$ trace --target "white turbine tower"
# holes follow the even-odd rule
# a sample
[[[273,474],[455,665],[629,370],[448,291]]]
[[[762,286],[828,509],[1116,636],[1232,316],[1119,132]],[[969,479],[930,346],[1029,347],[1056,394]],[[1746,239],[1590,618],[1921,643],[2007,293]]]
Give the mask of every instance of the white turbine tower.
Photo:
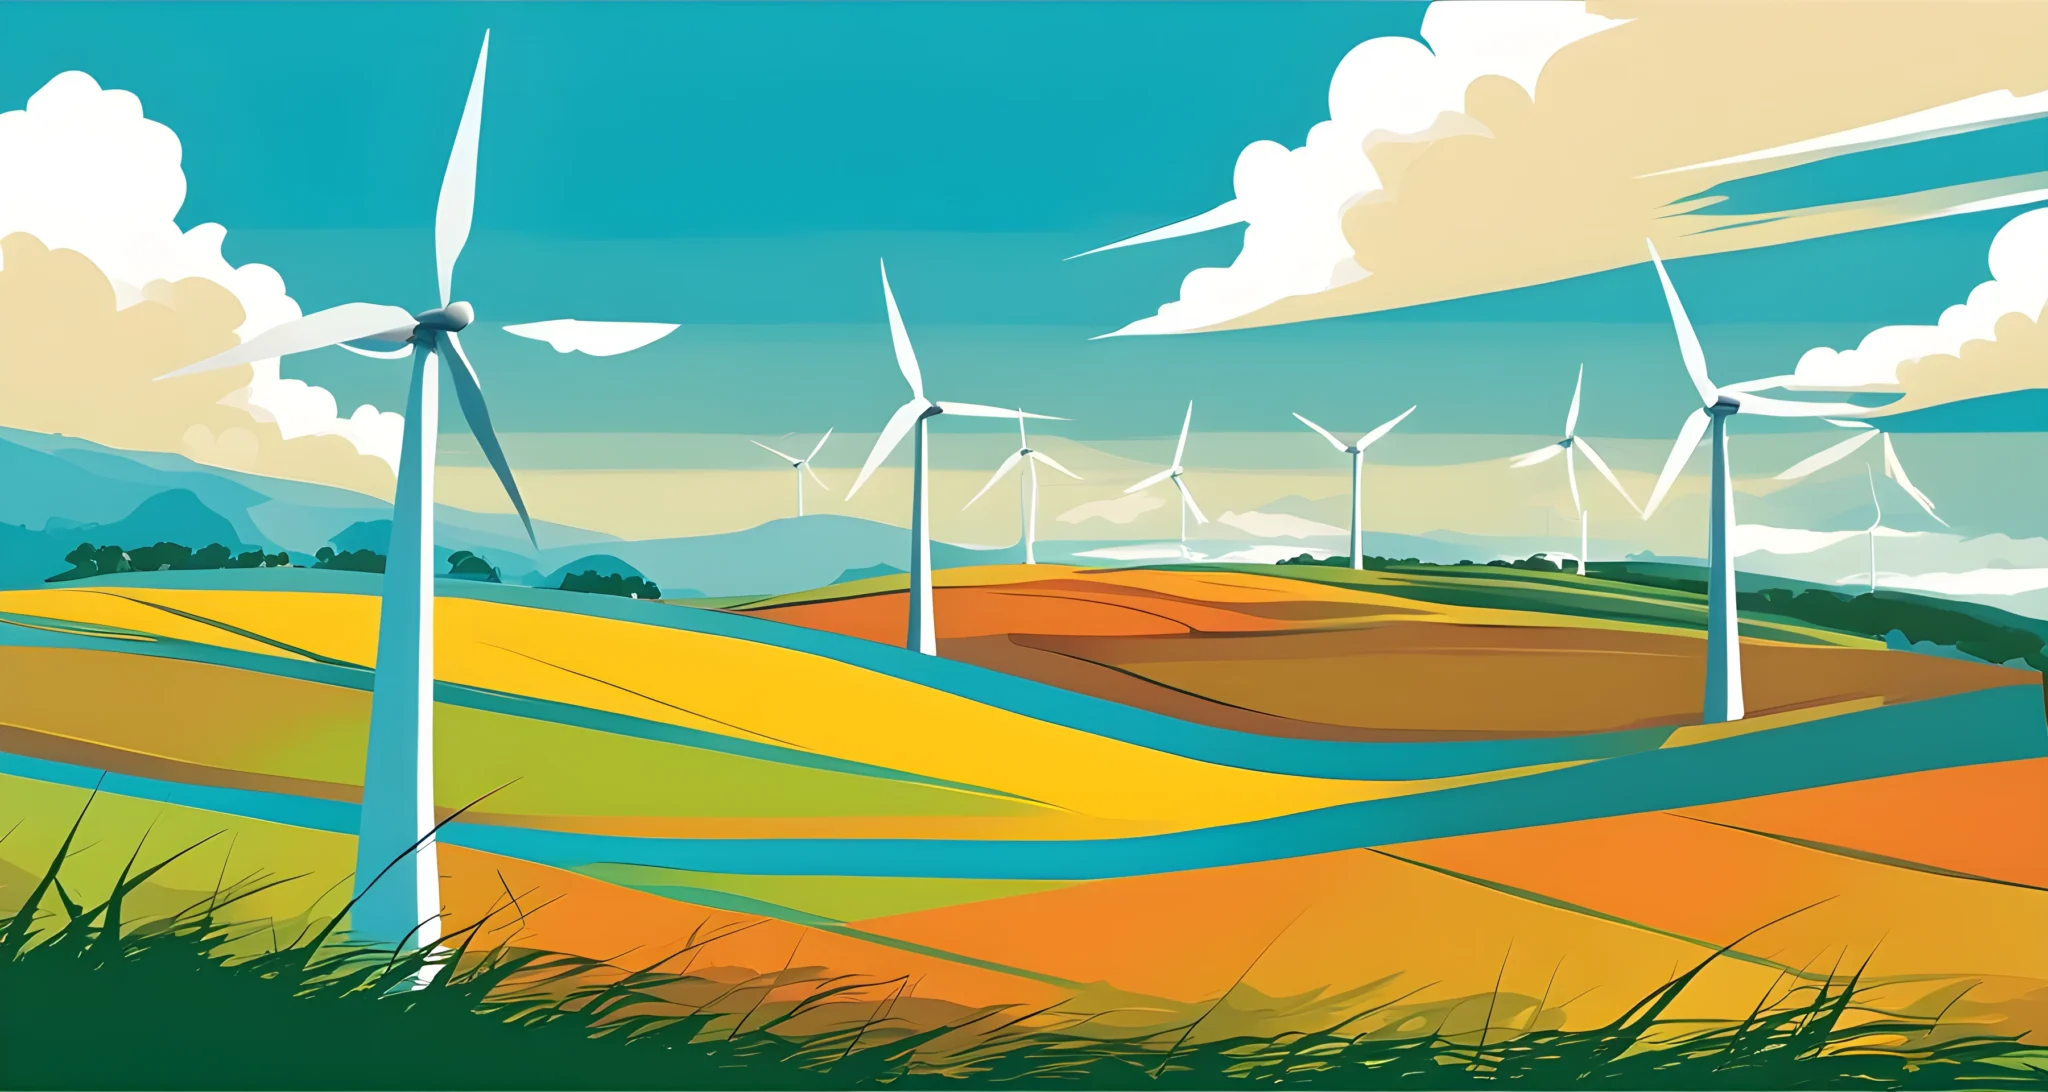
[[[361,810],[351,931],[355,938],[410,948],[433,945],[439,938],[441,905],[434,828],[433,638],[433,535],[435,445],[441,368],[444,364],[463,415],[533,541],[532,524],[484,405],[478,380],[456,335],[474,320],[470,304],[451,301],[452,273],[471,229],[489,36],[486,32],[443,181],[435,219],[435,253],[441,307],[414,315],[398,307],[352,302],[289,321],[229,350],[160,378],[216,370],[335,345],[386,357],[409,353],[413,357],[381,603],[376,664]]]
[[[1708,373],[1704,351],[1653,244],[1648,249],[1665,294],[1683,362],[1703,406],[1687,416],[1643,514],[1646,520],[1655,511],[1696,448],[1711,429],[1711,478],[1706,686],[1703,703],[1703,723],[1742,720],[1744,707],[1735,597],[1735,571],[1728,539],[1735,521],[1733,484],[1728,459],[1727,419],[1739,412],[1776,417],[1850,417],[1863,411],[1847,403],[1807,403],[1761,397],[1749,391],[1757,383],[1715,387]]]
[[[1198,524],[1208,522],[1182,479],[1184,469],[1182,462],[1192,416],[1192,400],[1188,406],[1172,463],[1165,469],[1135,484],[1124,491],[1126,495],[1138,492],[1162,481],[1172,481],[1180,499],[1180,547],[1183,558],[1191,557],[1187,544],[1187,516],[1192,512]]]
[[[829,489],[810,467],[813,461],[833,431],[828,428],[827,432],[818,440],[811,453],[801,458],[792,456],[757,441],[748,441],[786,461],[796,470],[797,500],[797,514],[800,518],[805,514],[804,495],[804,477],[807,473],[820,488]]]
[[[1561,453],[1565,456],[1568,483],[1581,526],[1580,575],[1586,575],[1589,537],[1589,518],[1578,489],[1575,466],[1576,454],[1582,451],[1593,466],[1640,516],[1642,512],[1608,465],[1585,439],[1577,436],[1576,427],[1580,411],[1583,386],[1583,365],[1581,365],[1572,400],[1568,409],[1561,440],[1516,457],[1511,464],[1512,469],[1532,466],[1548,461]]]
[[[1911,482],[1897,455],[1889,433],[1863,421],[1847,420],[1829,420],[1832,425],[1857,430],[1857,434],[1801,461],[1777,476],[1778,480],[1797,480],[1841,460],[1859,449],[1873,439],[1882,436],[1882,453],[1886,473],[1933,518],[1944,526],[1948,526],[1935,511],[1934,503]]]
[[[1875,595],[1878,589],[1878,577],[1875,538],[1882,521],[1882,510],[1875,490],[1874,475],[1866,463],[1866,475],[1874,512],[1873,522],[1868,529],[1869,542],[1870,584],[1870,594]]]
[[[1298,413],[1292,414],[1302,423],[1322,436],[1341,452],[1350,455],[1352,475],[1352,494],[1350,536],[1350,566],[1355,570],[1362,570],[1362,474],[1364,450],[1388,433],[1415,410],[1415,405],[1363,436],[1354,444],[1346,444],[1321,426]]]
[[[849,501],[905,437],[914,433],[909,604],[906,648],[929,655],[937,655],[930,562],[927,421],[941,414],[982,417],[1060,419],[983,405],[932,401],[925,397],[921,372],[882,263],[881,276],[896,362],[911,390],[912,398],[897,409],[883,429],[848,494]]]
[[[1020,483],[1023,493],[1022,502],[1024,507],[1023,536],[1025,551],[1025,565],[1035,564],[1035,531],[1038,502],[1038,465],[1042,464],[1080,481],[1080,476],[1067,469],[1049,456],[1030,447],[1025,428],[1023,412],[1020,408],[1017,412],[1021,446],[1009,455],[985,484],[963,507],[963,511],[975,502],[1021,461],[1026,462],[1026,479]]]

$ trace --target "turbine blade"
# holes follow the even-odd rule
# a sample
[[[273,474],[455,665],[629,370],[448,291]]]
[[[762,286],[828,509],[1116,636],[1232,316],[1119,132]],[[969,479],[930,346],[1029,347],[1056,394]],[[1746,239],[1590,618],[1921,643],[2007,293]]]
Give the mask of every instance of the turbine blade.
[[[1643,518],[1648,519],[1655,511],[1706,434],[1710,424],[1709,414],[1703,409],[1695,409],[1685,420],[1647,505],[1643,509]]]
[[[1349,447],[1326,429],[1298,413],[1293,413],[1295,417],[1304,424],[1322,436],[1341,452],[1349,453]]]
[[[1574,447],[1582,451],[1595,468],[1623,497],[1640,517],[1643,511],[1622,485],[1613,471],[1586,440],[1580,438],[1574,440]]]
[[[921,398],[916,398],[898,408],[884,427],[848,494],[849,501],[857,493],[874,471],[902,441],[930,405]]]
[[[1574,510],[1583,513],[1584,507],[1580,497],[1576,478],[1574,449],[1566,448],[1567,477],[1574,504]]]
[[[1728,384],[1719,389],[1725,393],[1746,393],[1772,389],[1790,389],[1788,385],[1797,382],[1797,376],[1780,375]]]
[[[900,370],[911,388],[914,403],[924,400],[921,373],[910,339],[902,319],[886,273],[886,262],[881,262],[881,274],[895,357]]]
[[[1770,398],[1746,393],[1736,393],[1732,395],[1739,403],[1741,412],[1774,417],[1830,417],[1853,416],[1867,412],[1867,408],[1847,403],[1830,403],[1804,402]]]
[[[1841,460],[1877,436],[1878,431],[1863,431],[1820,452],[1803,460],[1776,476],[1778,480],[1796,480]]]
[[[830,488],[815,472],[808,461],[802,463],[802,469],[819,487],[828,490],[829,492]]]
[[[1516,457],[1511,463],[1511,468],[1521,468],[1546,462],[1560,454],[1566,449],[1563,443],[1550,443],[1541,448]]]
[[[749,442],[793,464],[799,461],[792,456],[757,441],[749,440]]]
[[[983,486],[963,507],[963,511],[974,503],[1012,469],[1018,464],[1022,457],[1022,450],[1010,454]]]
[[[1020,449],[1029,449],[1028,435],[1026,431],[1024,412],[1020,406],[1017,411],[1017,422],[1019,430],[1020,444]]]
[[[377,349],[366,347],[376,342],[370,339],[360,339],[356,342],[343,342],[335,346],[354,354],[375,359],[405,359],[412,355],[411,345],[401,344],[387,350]]]
[[[1719,399],[1719,393],[1709,378],[1703,349],[1653,243],[1646,239],[1646,244],[1662,286],[1677,337],[1682,358],[1690,378],[1704,406],[1712,406]]]
[[[1578,379],[1575,385],[1574,394],[1568,412],[1563,435],[1569,437],[1574,435],[1581,406],[1581,399],[1583,384],[1583,363],[1579,367]]]
[[[403,326],[410,328],[414,321],[410,314],[397,307],[360,303],[351,303],[317,312],[272,328],[233,348],[159,377],[165,378],[202,373],[363,339]]]
[[[436,212],[435,241],[438,281],[441,303],[445,308],[451,300],[453,270],[471,230],[489,38],[487,29],[444,176]]]
[[[1875,427],[1868,422],[1861,420],[1843,420],[1828,418],[1827,423],[1843,428],[1858,429],[1871,429]]]
[[[1383,437],[1415,411],[1416,407],[1412,406],[1407,410],[1363,436],[1357,446],[1357,450],[1362,451]]]
[[[530,517],[494,429],[480,389],[480,383],[454,332],[445,330],[437,336],[437,347],[446,349],[448,369],[460,408],[470,429],[511,500],[526,530],[531,544],[538,546]]]
[[[1190,490],[1178,476],[1172,479],[1190,513],[1194,515],[1198,524],[1208,522],[1206,518],[1196,503]]]
[[[1031,413],[1026,413],[1020,410],[977,404],[950,402],[936,402],[935,405],[944,413],[965,416],[1005,418],[1015,418],[1024,417],[1047,420],[1064,420],[1066,419]]]
[[[803,461],[807,464],[816,457],[821,450],[832,433],[832,429],[829,427],[825,434],[818,440],[811,453],[805,457]]]
[[[1031,458],[1040,463],[1077,480],[1081,480],[1081,476],[1066,468],[1051,457],[1042,452],[1034,450],[1031,454]]]
[[[1874,484],[1874,474],[1866,463],[1866,476],[1874,511],[1874,519],[1867,531],[1874,532],[1882,524],[1882,508]]]
[[[1884,452],[1887,474],[1895,480],[1927,513],[1945,527],[1950,526],[1936,514],[1933,502],[1910,482],[1903,467],[1896,454],[1889,434],[1884,434]]]
[[[1135,493],[1165,480],[1173,474],[1173,468],[1169,467],[1142,480],[1123,491],[1126,495]]]
[[[1182,464],[1182,460],[1191,422],[1193,402],[1191,400],[1188,406],[1172,463],[1172,467],[1179,468]]]

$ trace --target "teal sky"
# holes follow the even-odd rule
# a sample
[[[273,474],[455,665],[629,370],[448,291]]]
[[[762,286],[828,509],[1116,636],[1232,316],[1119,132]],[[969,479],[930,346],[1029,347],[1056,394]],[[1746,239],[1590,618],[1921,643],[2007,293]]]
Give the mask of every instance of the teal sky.
[[[0,108],[15,108],[54,74],[74,67],[136,95],[183,140],[189,192],[180,224],[224,223],[231,260],[272,264],[307,311],[359,298],[420,308],[432,302],[431,215],[446,152],[483,29],[493,32],[475,231],[456,281],[487,324],[470,342],[505,431],[750,432],[874,430],[905,394],[890,360],[874,261],[885,256],[936,397],[1018,404],[1076,419],[1060,431],[1083,438],[1167,433],[1190,397],[1205,430],[1280,430],[1297,408],[1358,431],[1415,402],[1417,432],[1534,434],[1555,429],[1577,363],[1588,364],[1587,432],[1667,437],[1690,399],[1652,273],[1641,266],[1510,292],[1371,316],[1240,333],[1087,341],[1171,300],[1188,269],[1230,261],[1239,228],[1067,262],[1064,256],[1204,210],[1226,197],[1237,151],[1260,137],[1296,144],[1326,113],[1329,75],[1349,48],[1372,36],[1416,33],[1422,4],[309,4],[14,5],[0,35]],[[1673,264],[1721,382],[1781,372],[1817,343],[1846,348],[1877,324],[1930,321],[1986,277],[1985,248],[2016,208]],[[1722,188],[1730,211],[1757,211],[1980,178],[2043,168],[2039,126],[2016,127],[1850,157]],[[561,356],[487,325],[569,316],[684,322],[685,329],[648,350],[616,359]],[[402,401],[399,369],[332,351],[291,359],[285,372],[334,389],[344,406]]]

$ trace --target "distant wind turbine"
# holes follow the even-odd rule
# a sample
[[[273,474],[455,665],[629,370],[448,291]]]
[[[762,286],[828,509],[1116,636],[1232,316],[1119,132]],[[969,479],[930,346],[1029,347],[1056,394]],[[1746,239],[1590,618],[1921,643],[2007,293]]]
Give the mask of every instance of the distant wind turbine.
[[[1362,471],[1364,450],[1388,433],[1415,410],[1415,405],[1363,436],[1354,444],[1346,444],[1326,429],[1298,413],[1292,415],[1333,444],[1338,450],[1350,456],[1352,475],[1350,541],[1350,563],[1353,570],[1362,570]]]
[[[486,32],[441,187],[435,221],[435,250],[440,307],[413,315],[402,308],[364,303],[347,303],[281,324],[229,350],[159,378],[211,371],[335,345],[385,356],[409,352],[413,358],[381,604],[351,919],[353,937],[409,948],[432,946],[441,936],[438,857],[435,839],[433,737],[434,628],[433,537],[435,445],[441,367],[444,363],[463,415],[534,543],[532,523],[491,422],[478,379],[457,337],[475,318],[469,303],[452,301],[452,274],[471,229],[489,36]]]
[[[1655,248],[1645,240],[1664,291],[1683,362],[1703,406],[1687,416],[1643,514],[1644,520],[1654,513],[1694,451],[1712,429],[1706,686],[1703,703],[1703,723],[1741,720],[1745,713],[1735,599],[1735,569],[1728,539],[1735,521],[1733,484],[1728,459],[1727,420],[1740,411],[1775,417],[1821,417],[1854,416],[1862,409],[1846,403],[1807,403],[1762,397],[1749,391],[1754,384],[1714,385],[1708,373],[1704,351]]]
[[[1124,491],[1125,495],[1136,493],[1162,481],[1170,481],[1175,487],[1181,502],[1180,523],[1180,547],[1183,558],[1191,557],[1187,544],[1187,517],[1191,512],[1199,523],[1208,523],[1182,479],[1184,469],[1182,461],[1190,427],[1193,401],[1188,406],[1172,463],[1165,469],[1135,484]]]
[[[797,514],[800,518],[805,514],[804,497],[804,477],[807,473],[819,487],[829,489],[812,468],[812,462],[831,435],[832,431],[829,427],[825,434],[818,440],[811,453],[801,458],[792,456],[757,441],[748,441],[786,461],[796,470],[797,500]]]
[[[1020,484],[1023,489],[1025,565],[1035,564],[1035,531],[1038,502],[1038,478],[1037,465],[1041,463],[1079,481],[1080,476],[1067,469],[1049,456],[1030,447],[1025,428],[1023,411],[1019,409],[1017,413],[1020,438],[1020,447],[1009,455],[985,484],[963,507],[963,511],[975,502],[1021,461],[1025,461],[1027,478]]]
[[[1874,474],[1866,463],[1866,475],[1874,512],[1873,522],[1868,529],[1870,569],[1870,591],[1874,596],[1878,589],[1878,577],[1875,538],[1882,521],[1882,510],[1876,492],[1874,482]]]
[[[883,429],[848,494],[849,501],[906,436],[914,433],[909,606],[905,647],[929,655],[937,655],[930,562],[927,421],[941,414],[979,417],[1061,419],[978,404],[930,401],[925,397],[921,372],[882,263],[881,276],[896,362],[911,390],[912,398],[897,409]]]
[[[1950,526],[1936,513],[1934,503],[1911,483],[1896,453],[1889,433],[1863,421],[1830,419],[1829,423],[1840,427],[1858,430],[1857,434],[1801,461],[1777,476],[1778,480],[1797,480],[1841,460],[1878,436],[1882,436],[1882,452],[1886,473],[1933,518],[1945,527]]]
[[[1587,575],[1587,552],[1589,540],[1589,525],[1588,514],[1578,489],[1575,467],[1575,453],[1582,451],[1593,466],[1623,497],[1632,509],[1642,516],[1642,511],[1608,465],[1585,439],[1577,436],[1576,426],[1580,412],[1584,369],[1581,363],[1573,395],[1565,421],[1562,439],[1515,458],[1510,468],[1521,468],[1546,462],[1561,453],[1565,455],[1568,482],[1581,527],[1581,551],[1578,559],[1581,576]]]

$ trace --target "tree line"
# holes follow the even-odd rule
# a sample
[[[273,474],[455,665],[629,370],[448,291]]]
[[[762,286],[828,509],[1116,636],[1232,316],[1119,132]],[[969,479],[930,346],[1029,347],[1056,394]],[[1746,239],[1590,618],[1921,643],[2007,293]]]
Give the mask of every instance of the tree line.
[[[288,552],[267,553],[259,549],[237,552],[217,541],[196,550],[173,541],[129,549],[83,542],[63,558],[72,568],[46,578],[44,582],[59,582],[120,573],[294,567]],[[638,576],[602,575],[593,570],[563,575],[559,589],[657,601],[662,595],[657,584]],[[315,554],[310,568],[382,574],[386,570],[387,556],[367,548],[344,552],[324,545]],[[501,583],[500,570],[472,551],[455,551],[450,555],[447,576]]]
[[[73,568],[47,578],[47,583],[118,573],[181,570],[230,569],[292,566],[289,554],[283,551],[273,554],[251,549],[237,554],[226,545],[216,542],[196,550],[178,543],[166,541],[126,551],[116,545],[97,546],[84,541],[63,558]]]

